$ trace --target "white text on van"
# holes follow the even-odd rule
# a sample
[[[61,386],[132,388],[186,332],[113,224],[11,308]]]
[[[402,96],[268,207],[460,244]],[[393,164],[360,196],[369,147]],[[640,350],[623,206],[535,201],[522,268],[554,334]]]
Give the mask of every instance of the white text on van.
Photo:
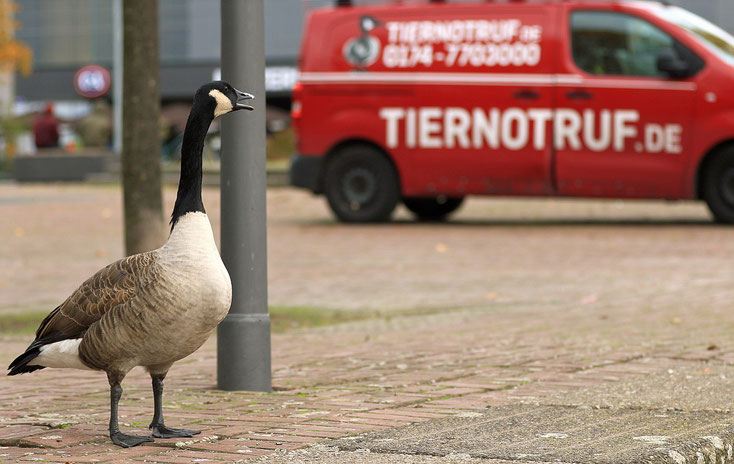
[[[581,112],[574,109],[560,108],[554,110],[547,108],[508,108],[504,110],[497,108],[486,109],[475,107],[470,110],[462,107],[429,107],[409,108],[388,107],[379,109],[379,115],[386,123],[386,147],[396,148],[402,145],[406,148],[437,149],[447,148],[476,149],[482,148],[520,150],[531,144],[534,149],[541,150],[546,148],[548,124],[552,125],[553,146],[557,150],[588,150],[598,152],[610,150],[621,152],[626,150],[627,140],[642,138],[631,147],[638,152],[678,154],[682,152],[682,126],[678,124],[664,124],[650,123],[638,128],[639,111],[631,109],[605,109],[598,111],[588,109]]]

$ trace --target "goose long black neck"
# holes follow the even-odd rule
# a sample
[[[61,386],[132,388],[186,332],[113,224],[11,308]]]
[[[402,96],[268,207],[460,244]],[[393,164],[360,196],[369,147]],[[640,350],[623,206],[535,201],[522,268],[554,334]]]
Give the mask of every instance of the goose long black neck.
[[[201,194],[202,186],[202,157],[205,138],[209,127],[213,119],[213,114],[212,110],[195,101],[188,119],[184,133],[181,151],[181,171],[177,197],[171,220],[171,230],[175,227],[177,220],[186,213],[193,212],[205,212]]]

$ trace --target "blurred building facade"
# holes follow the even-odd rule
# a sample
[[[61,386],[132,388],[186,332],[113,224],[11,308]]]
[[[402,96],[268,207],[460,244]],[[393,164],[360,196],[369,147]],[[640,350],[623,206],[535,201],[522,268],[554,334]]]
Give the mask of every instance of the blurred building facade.
[[[31,47],[34,53],[34,71],[31,76],[17,78],[16,94],[19,99],[27,101],[74,100],[82,98],[75,93],[72,81],[75,72],[84,65],[95,64],[111,69],[113,52],[113,25],[112,0],[16,0],[20,8],[15,17],[21,25],[15,36]],[[220,52],[220,0],[159,0],[161,79],[160,89],[164,100],[189,100],[192,93],[200,84],[217,76]],[[336,4],[335,0],[265,0],[267,73],[266,84],[269,98],[287,100],[294,80],[304,16],[309,9]],[[670,0],[675,4],[682,6],[713,21],[730,32],[734,32],[734,10],[730,5],[732,0]],[[354,4],[380,3],[391,0],[354,0]]]
[[[74,73],[83,65],[96,64],[111,70],[113,63],[113,2],[109,0],[15,0],[21,9],[15,14],[20,26],[16,34],[17,38],[30,46],[34,53],[34,73],[17,81],[16,93],[19,98],[29,100],[65,100],[78,99],[72,84]],[[161,92],[164,99],[190,99],[193,90],[217,75],[220,55],[220,0],[159,0],[159,29]],[[277,96],[289,93],[295,70],[305,9],[329,4],[329,0],[266,0],[265,4],[266,26],[266,52],[269,80],[267,87],[270,95]]]

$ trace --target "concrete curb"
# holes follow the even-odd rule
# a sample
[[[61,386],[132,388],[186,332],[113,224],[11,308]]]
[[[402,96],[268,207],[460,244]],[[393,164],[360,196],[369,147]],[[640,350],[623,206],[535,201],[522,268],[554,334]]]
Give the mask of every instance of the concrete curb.
[[[656,463],[687,464],[725,464],[734,461],[734,416],[722,413],[648,410],[644,409],[598,409],[587,407],[549,406],[516,404],[457,414],[451,417],[336,440],[329,444],[343,451],[369,450],[374,453],[392,453],[443,457],[463,454],[473,458],[536,462],[556,462],[610,464]]]

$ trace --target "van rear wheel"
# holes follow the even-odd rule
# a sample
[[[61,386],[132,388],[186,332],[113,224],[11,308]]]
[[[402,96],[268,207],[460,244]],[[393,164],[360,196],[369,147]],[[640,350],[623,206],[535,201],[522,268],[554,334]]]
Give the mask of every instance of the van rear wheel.
[[[403,198],[403,202],[407,209],[414,213],[419,220],[426,221],[440,221],[445,220],[447,216],[459,208],[463,202],[464,197],[449,197],[442,196],[434,198],[426,197],[407,197]]]
[[[703,182],[703,196],[716,221],[720,223],[730,224],[734,223],[734,146],[730,146],[719,152],[708,164]]]
[[[380,222],[389,220],[398,202],[400,192],[397,174],[392,164],[384,154],[374,147],[363,144],[355,144],[343,148],[333,155],[326,167],[324,179],[324,190],[329,206],[338,219],[345,222]]]

